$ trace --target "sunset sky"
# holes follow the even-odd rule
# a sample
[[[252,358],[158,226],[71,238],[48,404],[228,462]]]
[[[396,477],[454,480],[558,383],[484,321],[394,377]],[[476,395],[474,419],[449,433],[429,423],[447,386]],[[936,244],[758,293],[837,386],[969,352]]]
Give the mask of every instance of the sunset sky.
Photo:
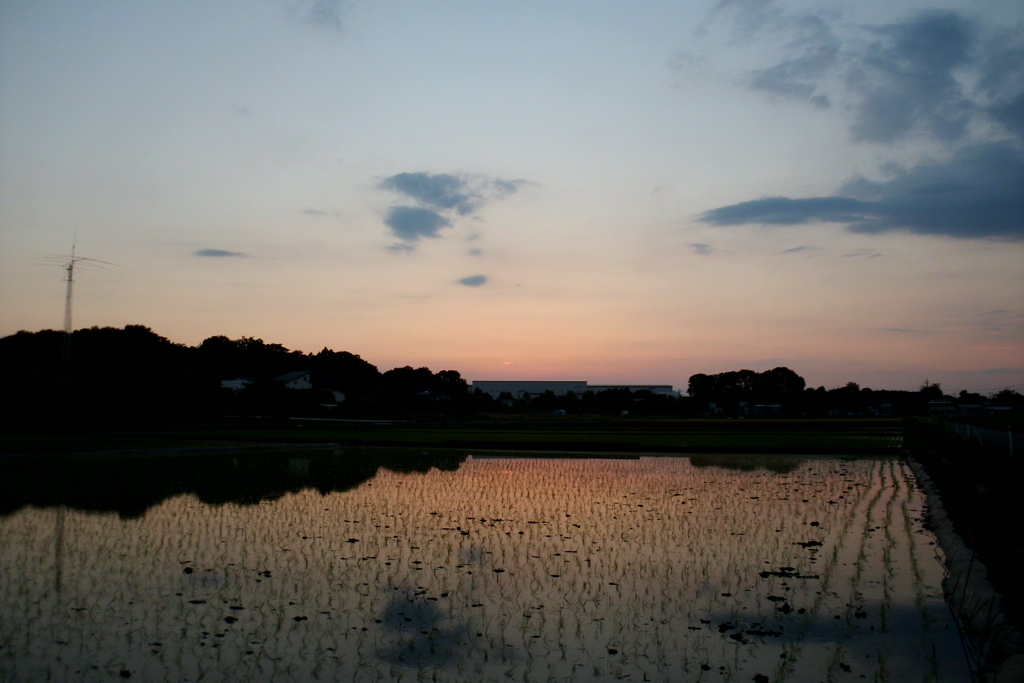
[[[456,369],[472,379],[557,379],[685,385],[690,374],[788,366],[817,385],[915,389],[927,378],[949,390],[1024,387],[1024,5],[1018,0],[977,2],[712,0],[691,2],[441,2],[286,0],[201,2],[5,0],[0,6],[0,335],[63,326],[63,272],[46,257],[68,253],[77,233],[78,254],[118,265],[78,274],[74,327],[144,324],[176,342],[197,344],[210,335],[254,336],[308,352],[327,347],[359,354],[383,371],[403,364]]]

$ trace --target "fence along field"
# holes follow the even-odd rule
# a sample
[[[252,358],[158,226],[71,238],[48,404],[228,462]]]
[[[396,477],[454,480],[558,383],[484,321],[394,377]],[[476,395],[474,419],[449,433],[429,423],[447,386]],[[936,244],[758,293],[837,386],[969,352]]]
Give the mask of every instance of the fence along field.
[[[896,459],[782,461],[774,471],[695,467],[686,457],[607,460],[471,458],[456,471],[403,475],[384,470],[354,490],[323,496],[311,489],[254,505],[204,505],[188,494],[167,500],[137,519],[67,510],[25,508],[0,521],[0,668],[7,680],[226,680],[487,681],[606,680],[665,681],[967,680],[958,636],[939,589],[942,572],[930,534],[921,525],[922,500],[906,467]],[[55,539],[57,515],[63,515],[59,554]],[[301,456],[291,460],[296,472],[308,465]]]

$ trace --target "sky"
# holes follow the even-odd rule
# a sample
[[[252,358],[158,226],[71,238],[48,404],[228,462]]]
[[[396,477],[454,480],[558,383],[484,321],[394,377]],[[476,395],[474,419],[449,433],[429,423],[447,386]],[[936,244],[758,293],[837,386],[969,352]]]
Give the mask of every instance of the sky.
[[[62,256],[70,252],[109,263],[76,273],[74,327],[140,325],[191,346],[210,336],[255,337],[313,353],[325,347],[357,353],[383,370],[406,365],[458,370],[469,380],[536,379],[685,386],[690,374],[789,366],[813,385],[915,389],[927,379],[955,392],[1024,388],[1024,6],[1017,0],[934,2],[723,0],[685,2],[423,2],[351,0],[96,1],[4,0],[0,10],[0,335],[63,326]]]

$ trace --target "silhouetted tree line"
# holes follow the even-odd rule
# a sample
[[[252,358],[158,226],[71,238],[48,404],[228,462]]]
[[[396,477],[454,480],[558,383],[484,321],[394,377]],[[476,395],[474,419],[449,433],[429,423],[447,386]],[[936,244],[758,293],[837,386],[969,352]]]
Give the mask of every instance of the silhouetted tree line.
[[[514,400],[507,395],[504,402],[512,412],[546,412],[563,410],[567,413],[620,414],[625,410],[631,416],[789,418],[868,417],[900,417],[927,414],[936,407],[930,402],[947,400],[938,384],[926,384],[917,391],[863,389],[853,382],[834,389],[806,387],[806,380],[788,367],[779,367],[759,373],[748,369],[715,374],[695,374],[690,377],[686,396],[679,397],[643,391],[631,392],[625,389],[612,389],[597,393],[557,396],[550,392],[527,400]],[[965,392],[949,401],[952,409],[970,402],[1016,406],[1024,397],[1011,390],[1005,390],[992,399]]]
[[[805,380],[789,368],[778,367],[761,373],[746,369],[710,375],[696,374],[689,378],[688,394],[701,404],[708,403],[708,410],[713,413],[719,410],[735,414],[741,408],[752,408],[778,405],[787,412],[792,412],[805,387]]]
[[[63,333],[58,331],[22,332],[0,339],[0,420],[18,423],[58,423],[190,425],[230,415],[272,417],[372,417],[427,414],[520,413],[574,413],[643,416],[802,417],[899,416],[928,414],[930,402],[951,400],[963,406],[994,401],[965,391],[958,397],[944,397],[939,384],[926,384],[918,391],[871,390],[851,383],[835,389],[807,388],[805,380],[789,368],[779,367],[760,373],[747,369],[710,375],[691,375],[686,397],[620,389],[555,396],[553,392],[527,399],[493,400],[489,395],[471,390],[458,371],[404,367],[383,372],[355,354],[323,348],[319,353],[303,353],[255,338],[210,337],[194,347],[173,342],[138,324],[123,328],[88,328],[72,333],[70,364],[61,362]],[[291,371],[310,371],[314,388],[306,390],[289,389],[274,379]],[[1020,410],[1024,397],[1012,390],[1003,390],[994,400]],[[247,378],[253,383],[238,391],[221,387],[222,380]],[[333,391],[343,393],[346,399],[338,405]]]
[[[927,414],[939,411],[954,413],[969,406],[984,414],[985,407],[998,406],[1019,410],[1024,404],[1024,396],[1011,389],[1004,389],[990,398],[963,390],[957,397],[945,396],[939,384],[926,382],[916,391],[894,390],[875,390],[850,382],[839,388],[806,388],[804,379],[785,366],[759,373],[749,370],[727,372],[714,375],[697,374],[690,377],[688,392],[695,401],[694,409],[708,415],[743,416],[759,416],[778,415],[793,417],[902,417]]]
[[[142,325],[128,325],[124,329],[94,327],[73,332],[70,364],[60,361],[64,334],[59,331],[22,332],[0,339],[0,409],[4,420],[41,420],[99,421],[105,424],[124,422],[194,422],[229,415],[279,417],[347,414],[368,415],[423,411],[473,410],[482,399],[469,393],[466,382],[454,369],[433,373],[427,368],[402,367],[384,372],[355,354],[323,348],[319,353],[304,353],[248,336],[233,340],[223,336],[210,337],[195,347],[174,343]],[[310,371],[314,389],[292,390],[274,379],[291,371]],[[253,383],[238,392],[221,387],[222,379],[249,379]],[[346,400],[337,405],[334,391],[343,393]]]

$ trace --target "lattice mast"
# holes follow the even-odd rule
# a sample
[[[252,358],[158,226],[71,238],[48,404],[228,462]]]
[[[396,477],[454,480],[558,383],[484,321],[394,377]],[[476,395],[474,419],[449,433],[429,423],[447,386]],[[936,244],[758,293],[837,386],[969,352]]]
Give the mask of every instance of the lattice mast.
[[[75,254],[76,245],[73,245],[70,259],[65,266],[67,282],[64,322],[64,333],[63,340],[62,359],[64,363],[70,363],[72,330],[73,293],[74,281],[74,270],[76,261]]]
[[[62,357],[63,363],[70,363],[71,355],[71,344],[73,329],[73,309],[75,274],[77,270],[105,270],[118,264],[79,256],[76,253],[77,239],[73,244],[70,256],[52,254],[43,256],[41,265],[58,266],[64,270],[65,274],[66,289]]]

